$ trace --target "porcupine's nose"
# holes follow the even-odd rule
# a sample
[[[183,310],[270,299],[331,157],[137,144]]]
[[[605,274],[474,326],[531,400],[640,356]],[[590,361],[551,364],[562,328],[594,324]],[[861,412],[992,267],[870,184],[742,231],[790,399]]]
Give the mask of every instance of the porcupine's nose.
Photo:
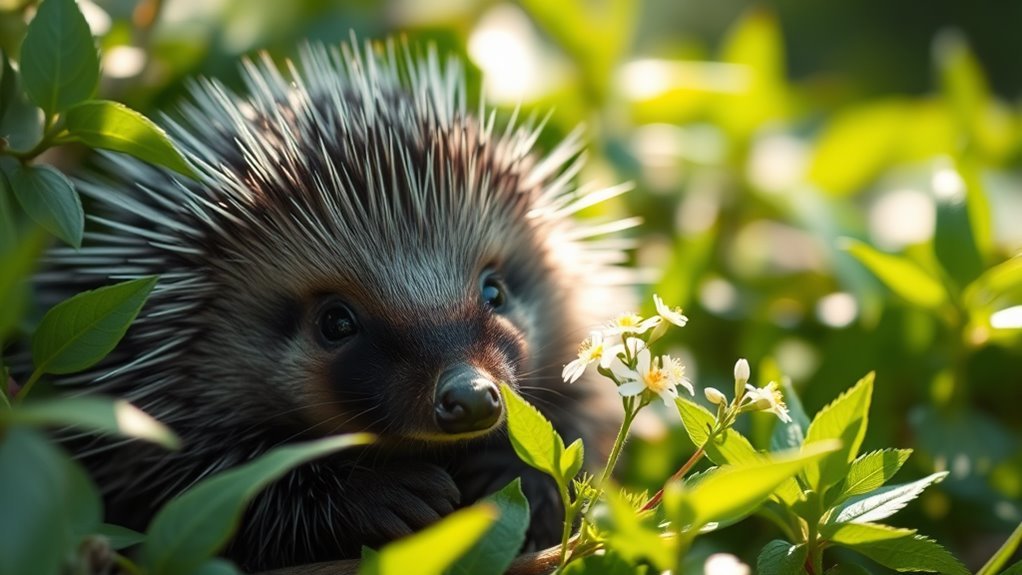
[[[491,379],[474,367],[466,364],[460,364],[443,372],[438,380],[434,402],[435,419],[439,427],[446,433],[455,434],[484,431],[494,426],[500,418],[502,408],[498,388]]]

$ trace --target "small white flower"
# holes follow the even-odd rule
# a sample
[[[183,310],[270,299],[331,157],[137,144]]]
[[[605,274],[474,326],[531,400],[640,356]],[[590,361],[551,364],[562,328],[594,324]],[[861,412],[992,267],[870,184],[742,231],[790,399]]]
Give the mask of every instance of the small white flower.
[[[626,335],[640,335],[659,324],[662,319],[658,316],[654,316],[649,318],[645,318],[635,313],[630,312],[618,315],[614,320],[610,322],[604,331],[605,336]]]
[[[688,318],[682,313],[682,309],[678,307],[671,308],[665,304],[658,294],[654,294],[653,297],[656,310],[659,317],[663,320],[679,327],[683,327],[688,323]]]
[[[775,414],[782,422],[787,423],[792,421],[785,404],[783,400],[783,396],[776,382],[772,381],[762,388],[756,388],[750,385],[746,385],[746,395],[744,401],[756,411],[766,411]]]
[[[572,383],[578,380],[583,374],[588,366],[598,361],[601,367],[607,368],[621,346],[610,346],[604,338],[604,334],[599,331],[593,331],[580,345],[577,358],[565,365],[562,371],[562,377],[566,383]]]
[[[637,355],[637,362],[635,371],[619,362],[612,364],[611,368],[620,383],[618,390],[621,395],[625,397],[636,396],[648,390],[659,396],[669,408],[678,394],[677,386],[682,385],[692,394],[692,385],[684,375],[684,367],[681,362],[669,356],[660,356],[654,360],[649,349],[641,349]]]
[[[718,405],[723,405],[727,403],[727,399],[725,395],[720,391],[712,387],[708,387],[704,389],[704,394],[706,398],[711,404]]]
[[[751,571],[750,567],[739,560],[736,556],[725,553],[714,553],[707,558],[704,567],[703,571],[705,575],[750,575]]]

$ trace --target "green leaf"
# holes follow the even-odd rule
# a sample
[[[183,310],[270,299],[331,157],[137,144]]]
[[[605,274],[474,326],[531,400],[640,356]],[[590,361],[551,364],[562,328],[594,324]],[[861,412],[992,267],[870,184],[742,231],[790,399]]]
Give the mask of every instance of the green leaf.
[[[784,118],[788,112],[784,46],[781,31],[776,16],[766,9],[755,7],[745,11],[727,32],[720,58],[722,62],[739,66],[745,72],[747,81],[740,93],[718,95],[714,109],[717,120],[726,131],[740,141],[750,138],[752,134],[767,122]]]
[[[584,461],[584,449],[581,437],[566,447],[560,459],[560,465],[562,476],[567,482],[575,477],[581,469]]]
[[[146,538],[144,534],[135,531],[122,526],[111,524],[102,524],[97,528],[96,533],[106,538],[112,550],[121,550],[142,543]]]
[[[777,487],[806,467],[840,448],[836,441],[821,441],[805,447],[801,452],[785,452],[767,457],[760,461],[725,466],[704,474],[701,479],[687,490],[692,510],[691,528],[696,529],[712,522],[721,523],[730,523],[751,513],[771,495]]]
[[[806,467],[805,476],[810,486],[819,493],[823,493],[827,488],[845,477],[852,461],[856,457],[865,435],[875,373],[871,372],[817,414],[807,430],[805,445],[808,446],[817,441],[836,439],[842,441],[842,448],[822,459],[818,465]]]
[[[80,397],[66,397],[26,403],[6,413],[0,413],[0,422],[5,421],[16,424],[39,426],[69,426],[89,431],[147,440],[170,449],[177,449],[180,445],[179,439],[164,425],[123,399],[115,399],[92,395]]]
[[[662,539],[660,531],[651,524],[652,514],[648,512],[641,515],[618,488],[610,488],[605,491],[605,501],[608,513],[598,513],[604,509],[598,507],[596,515],[605,518],[600,530],[606,535],[605,545],[631,564],[650,562],[657,567],[656,572],[661,572],[670,568],[676,554],[673,548]],[[665,489],[664,500],[664,509],[672,509],[675,515],[688,512],[687,499],[681,500],[671,490]],[[672,483],[667,487],[676,488],[679,486]]]
[[[832,511],[826,523],[830,525],[842,523],[869,523],[878,521],[886,518],[900,510],[909,502],[917,498],[926,487],[941,481],[949,474],[945,471],[932,474],[919,480],[910,483],[879,488],[869,493],[852,498]],[[826,535],[830,528],[826,526],[820,531]]]
[[[374,555],[364,556],[359,568],[360,575],[401,575],[412,573],[419,575],[439,575],[478,541],[498,517],[498,511],[492,503],[481,503],[455,512],[439,522],[417,533],[389,544]]]
[[[99,79],[99,57],[89,27],[75,0],[44,0],[30,23],[21,48],[20,69],[24,88],[33,102],[50,114],[60,112],[79,102],[91,97],[95,90]]]
[[[1017,297],[1022,297],[1022,256],[1016,256],[989,268],[964,290],[963,299],[967,307],[974,310],[989,306],[1002,298]]]
[[[35,431],[22,428],[8,428],[0,443],[0,508],[0,573],[44,575],[55,575],[61,572],[62,559],[77,546],[83,536],[99,526],[101,509],[98,493],[81,467]]]
[[[765,456],[754,448],[748,439],[732,428],[726,430],[711,442],[707,443],[710,430],[716,420],[715,416],[702,406],[684,397],[679,397],[675,400],[685,429],[693,444],[704,447],[706,455],[714,464],[721,465],[763,461]],[[801,497],[801,490],[793,479],[784,483],[777,490],[778,498],[787,503],[793,503]]]
[[[981,255],[990,254],[994,249],[993,216],[990,208],[989,195],[984,184],[982,176],[983,163],[975,158],[958,155],[955,160],[955,167],[964,181],[967,209],[970,221],[969,225],[977,248]]]
[[[969,211],[972,206],[967,202],[966,189],[958,174],[949,168],[940,168],[942,172],[939,177],[943,184],[935,185],[934,192],[936,207],[936,224],[933,242],[935,255],[942,266],[959,287],[964,287],[978,277],[982,272],[985,266],[974,235]]]
[[[975,575],[995,575],[1013,555],[1022,542],[1022,523],[1020,523],[1001,546]],[[1022,563],[1015,566],[1022,568]]]
[[[227,542],[237,527],[248,502],[264,488],[296,466],[339,450],[369,443],[373,437],[366,434],[350,434],[276,448],[254,460],[205,479],[161,508],[150,524],[141,555],[145,569],[151,575],[190,573],[202,565]]]
[[[867,185],[895,158],[899,142],[906,127],[906,115],[911,109],[911,104],[903,100],[886,100],[859,105],[835,115],[818,139],[809,164],[808,180],[832,196],[847,196],[859,191]]]
[[[946,550],[934,541],[916,534],[914,530],[892,528],[882,525],[849,523],[840,525],[830,537],[830,541],[852,549],[889,568],[901,572],[919,571],[940,573],[944,575],[969,575],[969,571]]]
[[[805,573],[804,567],[808,552],[804,544],[794,545],[782,540],[772,540],[765,545],[758,556],[756,571],[758,575],[792,575]]]
[[[57,170],[49,166],[19,166],[8,173],[8,182],[21,206],[33,220],[68,244],[76,248],[80,248],[84,227],[84,211],[78,194],[69,180]]]
[[[520,459],[528,465],[552,476],[559,482],[564,481],[559,463],[561,455],[565,448],[562,438],[557,434],[552,425],[540,412],[505,384],[501,384],[501,390],[507,410],[509,436],[514,450]]]
[[[66,128],[72,137],[92,147],[124,152],[147,162],[164,166],[190,177],[195,177],[195,173],[161,128],[141,114],[117,102],[92,100],[75,105],[66,112]]]
[[[521,478],[517,478],[501,490],[486,498],[485,501],[494,505],[499,512],[499,518],[476,543],[472,548],[444,572],[450,575],[499,575],[505,572],[523,545],[530,515],[528,502],[521,490]]]
[[[679,396],[676,401],[684,427],[692,443],[697,446],[705,446],[706,454],[711,461],[719,465],[761,461],[763,457],[743,435],[730,428],[724,432],[722,436],[707,444],[711,429],[716,421],[716,417],[704,407],[689,399]]]
[[[853,461],[846,477],[839,490],[839,497],[844,498],[869,492],[880,487],[893,477],[912,453],[911,449],[888,449],[871,452],[863,455]]]
[[[47,312],[33,336],[32,345],[33,360],[37,371],[56,374],[65,374],[83,370],[93,365],[113,350],[141,309],[158,278],[154,276],[148,276],[80,293],[56,305]]]
[[[939,281],[915,263],[905,258],[881,252],[857,240],[844,238],[840,247],[848,252],[880,279],[888,288],[913,305],[928,309],[936,309],[946,303],[949,295]]]

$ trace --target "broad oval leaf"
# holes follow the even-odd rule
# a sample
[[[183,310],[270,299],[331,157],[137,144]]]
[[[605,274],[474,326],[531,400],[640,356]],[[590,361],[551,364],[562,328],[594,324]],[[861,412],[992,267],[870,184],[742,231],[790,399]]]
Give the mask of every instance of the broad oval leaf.
[[[417,533],[389,544],[375,554],[364,555],[358,571],[362,575],[402,575],[413,573],[420,575],[439,575],[482,537],[484,533],[498,517],[498,511],[492,503],[481,503],[455,512],[439,522]]]
[[[511,443],[515,452],[523,462],[555,478],[558,482],[562,481],[559,459],[565,448],[562,438],[557,434],[552,425],[539,411],[505,384],[501,384],[501,391],[507,408],[508,428]]]
[[[927,309],[936,309],[946,303],[949,295],[939,281],[917,264],[905,258],[881,252],[860,241],[844,238],[841,246],[880,279],[883,283],[900,297],[917,306]]]
[[[169,449],[177,449],[181,442],[167,427],[125,400],[96,396],[66,397],[26,403],[4,414],[0,412],[0,421],[8,420],[12,423],[40,426],[67,426],[125,437],[142,439],[161,445]]]
[[[874,373],[871,372],[861,379],[856,384],[818,412],[807,430],[805,443],[807,447],[818,441],[838,439],[842,442],[842,448],[820,460],[819,464],[807,466],[805,470],[805,476],[810,486],[819,493],[823,493],[827,488],[844,478],[864,439],[868,421],[868,413],[872,396]]]
[[[116,102],[96,100],[82,102],[69,109],[66,114],[66,127],[71,136],[92,147],[112,150],[129,154],[147,162],[164,166],[189,177],[195,177],[194,172],[163,130],[149,119],[138,112]]]
[[[821,441],[805,447],[799,452],[791,451],[767,457],[760,461],[726,466],[704,474],[700,480],[688,489],[688,499],[691,503],[693,516],[692,528],[696,529],[711,522],[730,523],[751,513],[772,494],[775,489],[808,465],[839,449],[840,445],[837,441]]]
[[[81,468],[36,431],[22,428],[9,428],[0,444],[0,508],[0,534],[0,573],[54,575],[61,572],[62,559],[78,545],[81,537],[98,526],[101,512],[98,493]]]
[[[896,474],[911,454],[913,450],[907,449],[887,449],[871,452],[863,455],[854,460],[849,469],[847,476],[841,485],[837,500],[866,493],[882,486]]]
[[[8,181],[16,198],[24,210],[33,220],[68,244],[76,248],[80,248],[84,227],[84,213],[79,195],[69,180],[57,170],[49,166],[19,166],[8,172]]]
[[[86,369],[100,360],[113,350],[137,315],[158,280],[156,276],[147,276],[78,294],[56,305],[46,313],[32,338],[32,356],[37,371],[55,374],[66,374]]]
[[[830,541],[852,549],[891,569],[908,572],[918,571],[939,573],[943,575],[968,575],[969,571],[945,549],[933,540],[916,534],[914,530],[900,529],[881,525],[848,523],[840,525],[830,537]]]
[[[509,484],[483,501],[494,505],[499,512],[499,518],[473,546],[445,572],[449,575],[499,575],[505,572],[522,547],[530,520],[530,514],[528,502],[521,490],[521,479],[517,478]]]
[[[60,112],[79,102],[89,98],[95,91],[99,77],[99,62],[98,53],[88,25],[75,0],[43,0],[29,25],[20,52],[20,71],[24,88],[33,102],[50,114]]]
[[[790,575],[804,572],[804,566],[808,553],[805,544],[794,545],[782,540],[772,540],[765,545],[758,556],[756,571],[758,575]]]
[[[926,487],[939,482],[947,476],[947,471],[932,474],[926,477],[911,483],[880,488],[866,494],[854,498],[834,510],[827,521],[828,524],[847,523],[867,523],[879,521],[894,514],[919,495]]]
[[[142,563],[151,575],[173,575],[192,572],[200,567],[227,542],[237,527],[246,505],[258,492],[293,468],[311,460],[340,450],[372,441],[372,436],[367,434],[351,434],[277,448],[248,463],[207,478],[165,505],[152,520],[142,550]]]

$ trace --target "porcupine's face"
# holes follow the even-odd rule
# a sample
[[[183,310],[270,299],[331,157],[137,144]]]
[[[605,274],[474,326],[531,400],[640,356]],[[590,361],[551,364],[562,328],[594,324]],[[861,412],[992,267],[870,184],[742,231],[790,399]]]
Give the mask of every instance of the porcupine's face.
[[[568,308],[572,278],[554,252],[562,222],[538,213],[545,182],[522,144],[532,133],[526,129],[509,137],[489,133],[484,125],[455,108],[438,112],[436,101],[422,101],[422,95],[381,85],[387,96],[366,101],[365,93],[346,91],[340,99],[314,94],[290,94],[272,118],[263,112],[267,103],[255,100],[239,108],[244,117],[222,135],[214,124],[191,145],[220,141],[230,185],[208,180],[200,193],[243,217],[241,222],[220,221],[209,250],[208,280],[216,286],[198,321],[205,327],[189,358],[201,379],[220,388],[209,396],[221,409],[316,435],[365,430],[392,437],[437,441],[458,440],[488,433],[501,424],[504,412],[498,386],[556,377],[579,333]]]
[[[206,365],[221,374],[208,373],[204,380],[235,381],[240,393],[223,396],[229,402],[246,401],[241,390],[258,381],[265,396],[253,398],[265,408],[299,417],[294,423],[316,435],[363,430],[395,437],[440,441],[461,439],[490,432],[502,422],[503,408],[498,386],[502,381],[516,387],[520,378],[554,377],[565,359],[559,327],[572,325],[563,308],[564,287],[558,283],[545,243],[544,230],[525,219],[518,221],[510,205],[474,214],[464,207],[439,207],[418,224],[409,224],[410,214],[399,211],[362,220],[351,230],[314,241],[298,235],[263,243],[261,238],[240,235],[241,249],[258,255],[223,264],[216,273],[223,287],[210,314],[215,318],[203,344],[217,356]],[[456,210],[459,216],[449,217],[445,210]]]

